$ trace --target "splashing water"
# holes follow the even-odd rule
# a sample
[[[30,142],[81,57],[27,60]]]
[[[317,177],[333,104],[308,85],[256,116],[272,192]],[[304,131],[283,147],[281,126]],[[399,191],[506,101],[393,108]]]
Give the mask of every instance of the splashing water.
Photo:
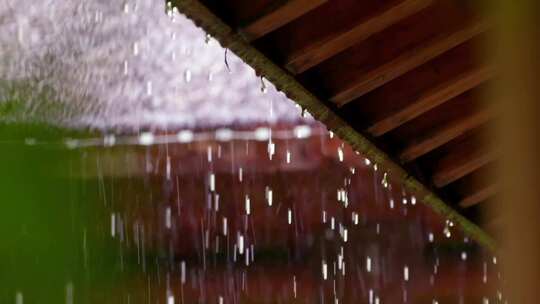
[[[181,127],[229,125],[233,123],[250,123],[268,120],[269,105],[273,104],[273,120],[296,121],[300,119],[292,103],[271,101],[284,101],[286,97],[255,77],[254,71],[233,54],[228,54],[227,67],[222,59],[224,51],[217,42],[209,38],[189,20],[172,10],[165,14],[165,2],[149,0],[113,1],[104,0],[78,1],[65,0],[54,1],[4,0],[0,2],[0,44],[2,48],[0,77],[0,117],[5,121],[44,121],[65,126],[90,127],[104,129],[119,128],[136,129],[140,127]],[[266,94],[261,95],[261,81]],[[220,107],[214,107],[218,99]]]

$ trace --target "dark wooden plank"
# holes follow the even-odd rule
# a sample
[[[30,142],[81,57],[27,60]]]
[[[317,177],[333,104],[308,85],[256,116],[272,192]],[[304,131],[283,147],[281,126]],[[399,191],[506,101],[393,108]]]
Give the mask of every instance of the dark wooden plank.
[[[405,18],[414,14],[430,5],[433,0],[403,0],[398,2],[394,3],[358,20],[353,26],[324,39],[315,40],[294,52],[288,56],[285,66],[291,72],[295,74],[301,73],[325,60],[357,43],[366,39],[375,33],[379,32]]]
[[[479,67],[477,52],[481,46],[485,35],[482,36],[465,43],[396,79],[380,87],[339,109],[338,112],[358,129],[367,131],[370,126],[406,108],[427,92],[447,82]],[[400,124],[399,128],[394,128],[390,133],[386,132],[380,140],[385,141],[387,137],[394,138],[393,134],[402,129],[407,127]],[[397,139],[398,145],[394,146],[395,151],[400,151],[407,142]],[[406,122],[408,125],[426,116],[427,112]],[[466,92],[477,92],[483,85]],[[436,107],[447,107],[445,106],[455,98]]]
[[[447,51],[469,40],[488,29],[488,23],[483,19],[479,19],[454,32],[442,35],[425,42],[420,45],[405,52],[392,60],[381,65],[365,73],[347,88],[341,91],[330,98],[331,101],[339,106],[342,106],[355,99],[371,91],[425,63]]]
[[[496,195],[498,189],[496,184],[488,184],[481,187],[476,188],[474,192],[470,193],[461,200],[460,199],[459,206],[462,208],[467,208],[478,204]]]
[[[271,9],[270,11],[264,12],[264,15],[258,17],[246,25],[241,27],[240,31],[245,38],[249,41],[255,40],[280,27],[296,19],[326,2],[328,0],[290,0],[277,7]]]
[[[229,0],[225,1],[221,0],[200,0],[204,5],[223,20],[234,28],[238,28],[261,16],[265,13],[283,4],[286,0],[259,0],[255,1],[251,0]]]
[[[284,66],[292,56],[317,41],[326,41],[340,33],[346,32],[363,20],[367,20],[371,16],[405,0],[333,0],[327,2],[298,18],[258,39],[253,42],[254,46],[265,54],[276,63]],[[456,1],[454,0],[438,0],[441,1]]]
[[[429,132],[418,137],[412,140],[410,144],[400,153],[400,159],[404,162],[409,162],[447,143],[468,131],[476,128],[486,123],[493,115],[492,109],[488,107],[483,107],[472,113],[467,114],[443,125],[433,127]]]
[[[478,17],[470,16],[455,6],[455,1],[439,0],[426,8],[404,19],[382,31],[373,35],[313,67],[298,76],[301,81],[307,81],[315,87],[319,87],[320,96],[328,99],[351,86],[367,73],[391,61],[410,50],[422,45],[427,41],[452,33],[462,28],[464,24],[470,23]]]
[[[486,148],[487,147],[480,147],[477,145],[466,143],[464,145],[452,150],[453,151],[443,157],[435,164],[432,179],[434,185],[439,188],[443,187],[463,177],[488,164],[492,162],[496,159],[496,152]]]
[[[403,108],[372,124],[367,130],[372,136],[380,136],[428,111],[445,102],[479,85],[492,77],[494,73],[493,67],[487,66],[481,66],[468,71],[457,76],[439,85],[424,92],[414,101]]]

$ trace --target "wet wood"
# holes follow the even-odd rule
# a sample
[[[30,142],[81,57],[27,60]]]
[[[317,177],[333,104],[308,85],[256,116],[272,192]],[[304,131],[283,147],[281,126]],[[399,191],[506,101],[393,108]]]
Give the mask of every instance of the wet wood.
[[[294,20],[325,3],[328,0],[289,0],[279,6],[265,13],[240,29],[241,32],[248,41],[255,40],[276,29]]]
[[[459,206],[463,208],[471,207],[484,201],[496,195],[498,189],[495,184],[489,184],[482,187],[475,188],[473,193],[470,193],[459,202]]]
[[[464,146],[460,147],[458,151],[454,151],[445,156],[441,159],[438,162],[435,166],[433,177],[433,184],[439,188],[443,187],[459,179],[496,160],[496,152],[482,147],[476,147]]]
[[[437,37],[405,52],[394,59],[369,71],[353,83],[346,89],[331,97],[330,100],[339,106],[342,106],[355,99],[390,81],[423,64],[449,50],[469,40],[488,29],[488,23],[482,19],[474,22],[457,31],[445,35],[441,37]]]
[[[493,117],[493,110],[488,107],[484,107],[470,114],[441,126],[437,126],[428,133],[415,138],[400,154],[400,159],[404,162],[409,162],[435,149],[465,133],[484,124]]]
[[[446,82],[426,91],[418,98],[407,106],[392,114],[376,122],[366,130],[373,136],[380,136],[415,118],[441,104],[477,86],[491,78],[494,73],[494,69],[489,66],[482,66],[466,72]]]
[[[423,201],[437,212],[451,220],[473,238],[489,248],[495,248],[495,242],[476,225],[450,207],[432,189],[417,181],[416,176],[430,176],[434,169],[445,168],[439,163],[431,167],[419,169],[426,172],[408,172],[393,160],[400,156],[391,148],[394,142],[385,142],[386,136],[377,139],[376,144],[357,131],[379,123],[383,122],[383,134],[437,107],[488,80],[493,73],[492,69],[482,66],[474,55],[476,37],[438,55],[417,67],[371,91],[340,109],[328,102],[328,98],[340,92],[341,88],[348,86],[348,81],[356,81],[356,75],[364,75],[358,71],[370,70],[395,58],[443,33],[453,32],[474,18],[470,7],[448,0],[435,1],[425,9],[385,29],[319,63],[297,77],[285,68],[285,64],[291,55],[316,41],[324,41],[352,28],[367,16],[373,16],[388,4],[397,3],[397,0],[381,0],[366,1],[344,0],[329,1],[305,14],[256,40],[251,45],[237,30],[239,25],[226,21],[226,12],[215,10],[211,11],[197,0],[175,0],[174,4],[186,15],[219,41],[223,47],[228,48],[272,83],[281,91],[346,141],[356,150],[364,154],[385,171],[402,183],[407,192]],[[386,50],[387,41],[400,41],[389,52],[377,57],[377,63],[373,63],[374,54],[381,53],[375,48],[362,54],[367,55],[358,62],[354,61],[356,57],[352,49],[361,53],[364,45],[376,46],[383,42]],[[415,18],[434,7],[440,4],[438,17]],[[340,67],[332,73],[322,73],[324,68]],[[343,54],[347,54],[348,61],[340,63]],[[321,22],[331,17],[333,22]],[[458,159],[460,153],[453,152]]]
[[[403,0],[392,5],[365,18],[360,20],[353,27],[322,40],[314,41],[304,47],[289,55],[285,65],[288,70],[295,74],[301,73],[327,59],[359,42],[366,39],[370,36],[423,9],[432,3],[432,0]]]

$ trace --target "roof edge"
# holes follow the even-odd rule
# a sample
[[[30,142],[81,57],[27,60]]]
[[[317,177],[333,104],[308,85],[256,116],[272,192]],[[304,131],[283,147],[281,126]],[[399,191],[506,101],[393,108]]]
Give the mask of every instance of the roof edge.
[[[328,129],[332,131],[351,146],[355,150],[362,153],[401,183],[404,188],[437,213],[456,224],[467,235],[491,251],[495,251],[497,247],[495,240],[481,228],[467,219],[452,208],[427,187],[420,182],[363,135],[357,131],[341,118],[326,104],[306,89],[289,73],[277,65],[248,43],[242,35],[236,32],[197,0],[171,0],[172,5],[218,41],[223,47],[232,51],[254,69],[257,75],[261,75],[274,84],[277,89],[285,93],[287,97],[295,102],[310,113],[315,119],[326,125]]]

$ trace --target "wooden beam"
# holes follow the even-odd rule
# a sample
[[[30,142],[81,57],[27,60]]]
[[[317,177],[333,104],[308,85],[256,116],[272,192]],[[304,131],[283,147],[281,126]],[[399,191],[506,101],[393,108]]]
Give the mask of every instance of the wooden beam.
[[[496,152],[485,149],[475,149],[472,151],[459,151],[459,153],[452,153],[440,160],[436,167],[433,177],[433,183],[436,187],[441,188],[471,173],[496,159]]]
[[[496,184],[489,184],[482,187],[476,188],[474,192],[469,194],[463,198],[459,203],[460,208],[465,208],[473,206],[484,201],[493,196],[497,193],[498,188],[497,188]]]
[[[454,139],[468,131],[478,127],[487,122],[493,116],[492,109],[488,107],[484,107],[472,113],[441,126],[436,127],[429,132],[412,141],[400,154],[400,159],[404,162],[409,162],[433,150]]]
[[[417,117],[443,103],[479,85],[492,77],[494,73],[493,69],[488,66],[482,66],[463,73],[452,79],[424,92],[421,96],[404,108],[376,122],[367,129],[367,132],[374,136],[380,136]]]
[[[303,48],[298,50],[289,56],[285,65],[287,70],[294,74],[299,74],[361,41],[365,40],[372,35],[379,32],[405,18],[418,12],[431,4],[433,0],[403,0],[381,12],[376,13],[363,20],[360,20],[354,27],[323,40],[315,41],[311,44]]]
[[[286,2],[263,15],[240,29],[240,31],[246,40],[251,41],[255,40],[301,16],[325,3],[328,0],[287,0]]]
[[[337,115],[335,111],[300,84],[294,77],[277,65],[248,43],[229,26],[212,13],[209,9],[196,0],[171,0],[174,6],[187,17],[193,20],[195,24],[203,28],[209,34],[217,39],[224,48],[228,48],[253,68],[258,74],[263,76],[274,84],[278,90],[284,92],[287,96],[309,112],[313,117],[326,125],[331,130],[349,144],[355,150],[361,153],[373,162],[378,164],[380,169],[392,175],[393,180],[399,181],[405,190],[443,217],[452,221],[468,235],[491,250],[495,250],[496,246],[494,239],[473,223],[454,210],[427,187],[412,176],[370,141]]]
[[[413,48],[394,59],[368,72],[363,75],[346,89],[336,94],[329,99],[340,107],[373,90],[406,73],[457,46],[484,32],[488,29],[488,23],[483,19],[478,19],[457,31],[437,37],[424,43],[417,47]]]

